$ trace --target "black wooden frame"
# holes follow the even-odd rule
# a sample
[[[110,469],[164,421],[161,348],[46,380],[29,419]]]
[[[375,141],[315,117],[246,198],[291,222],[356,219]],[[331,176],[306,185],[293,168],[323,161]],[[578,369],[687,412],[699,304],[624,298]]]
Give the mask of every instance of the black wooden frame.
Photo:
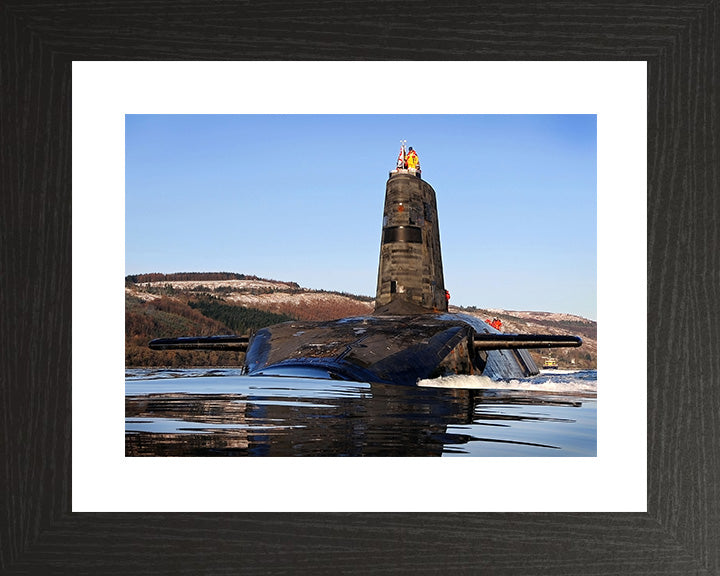
[[[92,3],[6,0],[0,7],[0,344],[0,570],[4,574],[295,574],[439,573],[468,574],[720,574],[720,259],[717,255],[720,182],[720,0],[605,2],[528,1],[403,4],[380,0],[338,2],[139,0]],[[648,65],[648,513],[407,514],[92,514],[71,512],[71,61],[140,59],[331,60],[646,60]],[[467,498],[492,498],[475,477]],[[389,479],[380,479],[370,490],[402,490]]]

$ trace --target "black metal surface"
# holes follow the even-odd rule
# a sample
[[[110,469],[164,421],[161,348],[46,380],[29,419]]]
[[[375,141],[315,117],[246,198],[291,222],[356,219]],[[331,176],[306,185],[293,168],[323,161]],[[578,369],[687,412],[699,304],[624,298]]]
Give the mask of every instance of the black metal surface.
[[[582,338],[575,336],[544,334],[476,334],[474,337],[474,347],[478,350],[521,349],[549,348],[564,347],[578,347],[582,345]]]
[[[207,337],[192,337],[164,338],[152,340],[149,344],[150,349],[158,350],[185,349],[198,350],[229,350],[242,351],[247,350],[249,341],[249,336],[225,335],[218,335]]]
[[[383,243],[403,242],[414,243],[422,243],[422,231],[419,227],[411,226],[395,226],[393,227],[388,227],[383,230]]]
[[[414,385],[421,379],[460,373],[469,374],[482,372],[483,365],[471,353],[468,344],[476,330],[461,317],[450,315],[421,314],[417,315],[371,316],[357,317],[325,322],[286,322],[259,330],[251,342],[246,357],[246,366],[250,375],[277,375],[279,370],[285,375],[301,375],[309,369],[323,369],[328,376],[354,381],[406,385]],[[494,371],[488,375],[497,378],[523,376],[534,372],[522,373],[519,362],[497,363]]]

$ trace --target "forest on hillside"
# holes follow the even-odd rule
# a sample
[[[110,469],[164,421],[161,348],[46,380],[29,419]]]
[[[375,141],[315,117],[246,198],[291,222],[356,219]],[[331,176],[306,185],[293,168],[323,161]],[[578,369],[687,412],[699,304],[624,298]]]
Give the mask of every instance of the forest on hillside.
[[[180,367],[185,366],[243,366],[244,353],[231,351],[173,350],[158,351],[149,349],[148,344],[153,339],[186,336],[207,336],[221,334],[247,334],[269,325],[294,319],[292,317],[223,303],[218,298],[214,301],[208,298],[198,301],[184,301],[164,296],[146,301],[128,294],[126,298],[125,325],[125,367],[160,366]]]

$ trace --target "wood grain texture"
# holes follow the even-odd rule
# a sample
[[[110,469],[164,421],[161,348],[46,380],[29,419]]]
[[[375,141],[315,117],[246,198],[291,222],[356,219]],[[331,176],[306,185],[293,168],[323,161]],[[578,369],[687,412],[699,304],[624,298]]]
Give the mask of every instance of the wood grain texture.
[[[11,0],[0,4],[0,243],[0,571],[4,574],[498,574],[503,575],[720,574],[720,265],[718,229],[720,182],[720,101],[720,1],[482,2],[412,3],[412,11],[399,17],[402,5],[389,1],[292,2],[288,0],[252,1],[23,1]],[[256,59],[380,60],[410,58],[435,60],[590,59],[648,60],[648,514],[71,514],[71,472],[71,60]]]

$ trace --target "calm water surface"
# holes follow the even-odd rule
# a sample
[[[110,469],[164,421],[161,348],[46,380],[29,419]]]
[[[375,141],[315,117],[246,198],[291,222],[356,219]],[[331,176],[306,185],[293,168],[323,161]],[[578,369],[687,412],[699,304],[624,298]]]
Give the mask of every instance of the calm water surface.
[[[460,376],[421,381],[420,386],[408,387],[304,378],[247,377],[235,369],[130,369],[126,371],[126,456],[579,456],[596,456],[596,371],[544,372],[531,379],[495,382],[478,376]]]

